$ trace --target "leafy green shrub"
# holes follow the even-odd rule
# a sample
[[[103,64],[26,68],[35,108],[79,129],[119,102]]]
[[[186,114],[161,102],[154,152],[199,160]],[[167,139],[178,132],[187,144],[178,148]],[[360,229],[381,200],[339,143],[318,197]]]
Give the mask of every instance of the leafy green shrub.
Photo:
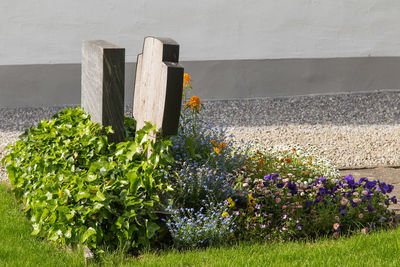
[[[110,127],[103,128],[98,124],[91,121],[89,116],[81,108],[63,110],[49,121],[43,120],[34,128],[28,129],[10,149],[10,153],[2,160],[7,169],[10,181],[17,198],[23,201],[25,210],[32,222],[34,229],[31,233],[65,245],[80,243],[100,252],[103,245],[109,248],[134,248],[147,246],[156,239],[162,223],[157,213],[160,209],[160,193],[169,189],[161,169],[171,162],[172,158],[168,153],[169,140],[149,141],[148,136],[154,127],[147,123],[143,129],[134,131],[135,122],[131,119],[126,119],[127,125],[126,133],[132,139],[117,144],[109,143],[105,133],[113,132]]]

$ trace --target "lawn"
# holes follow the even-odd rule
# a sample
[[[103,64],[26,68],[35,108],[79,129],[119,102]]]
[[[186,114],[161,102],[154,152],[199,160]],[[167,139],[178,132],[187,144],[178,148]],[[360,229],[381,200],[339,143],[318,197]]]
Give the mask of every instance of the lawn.
[[[81,266],[84,262],[82,256],[77,253],[72,253],[62,249],[59,249],[49,242],[44,242],[30,235],[33,229],[31,224],[23,213],[22,208],[16,201],[8,185],[4,183],[0,183],[0,266]]]
[[[145,252],[138,258],[106,253],[97,260],[89,263],[94,266],[108,266],[112,265],[125,266],[267,266],[396,266],[400,266],[400,229],[376,232],[368,235],[355,235],[349,238],[331,239],[324,239],[311,243],[303,243],[297,242],[256,244],[244,243],[232,247],[212,248],[182,252],[171,250],[156,252]],[[58,248],[50,243],[31,236],[32,227],[24,215],[21,206],[15,200],[7,184],[0,183],[0,266],[81,266],[85,264],[82,254]]]

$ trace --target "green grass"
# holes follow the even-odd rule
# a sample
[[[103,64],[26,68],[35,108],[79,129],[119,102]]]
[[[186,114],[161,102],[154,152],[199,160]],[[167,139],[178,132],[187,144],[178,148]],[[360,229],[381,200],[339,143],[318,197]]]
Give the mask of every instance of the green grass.
[[[395,230],[378,232],[368,235],[356,235],[349,238],[342,238],[338,240],[327,239],[312,243],[300,243],[296,242],[265,244],[241,244],[233,247],[215,248],[193,251],[188,251],[181,253],[175,250],[156,253],[152,252],[143,253],[139,258],[126,257],[117,253],[105,253],[99,262],[93,262],[89,265],[112,266],[241,266],[400,266],[400,228]],[[30,236],[31,227],[8,187],[4,184],[0,184],[0,266],[81,266],[85,264],[81,254],[58,249],[52,244]]]
[[[136,259],[124,260],[123,265],[128,266],[243,266],[400,266],[400,253],[399,249],[400,241],[400,229],[390,231],[383,231],[366,236],[362,235],[358,235],[348,238],[343,238],[338,240],[328,239],[309,244],[292,242],[276,244],[244,244],[228,248],[211,248],[200,251],[192,251],[181,253],[176,251],[162,252],[158,254],[151,253],[147,253],[142,256],[140,260]],[[109,259],[103,262],[112,263],[109,255]]]
[[[32,227],[21,209],[21,205],[17,204],[8,186],[4,183],[0,183],[0,266],[82,266],[84,262],[83,256],[78,253],[74,253],[59,249],[54,245],[48,242],[44,242],[30,235]]]

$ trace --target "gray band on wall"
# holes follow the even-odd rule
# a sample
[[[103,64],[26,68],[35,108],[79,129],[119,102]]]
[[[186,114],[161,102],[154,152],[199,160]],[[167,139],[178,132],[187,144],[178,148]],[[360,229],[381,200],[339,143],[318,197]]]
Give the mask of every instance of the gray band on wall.
[[[327,94],[370,91],[400,88],[400,57],[365,57],[363,58],[335,58],[301,59],[243,60],[194,61],[182,62],[186,72],[191,74],[193,80],[192,85],[196,94],[202,99],[217,99],[250,98],[315,94]],[[68,104],[80,104],[81,68],[80,64],[43,64],[39,65],[0,65],[0,107],[9,107],[26,106],[30,107],[45,106],[58,106]],[[125,70],[125,97],[126,103],[132,103],[135,63],[127,63]]]

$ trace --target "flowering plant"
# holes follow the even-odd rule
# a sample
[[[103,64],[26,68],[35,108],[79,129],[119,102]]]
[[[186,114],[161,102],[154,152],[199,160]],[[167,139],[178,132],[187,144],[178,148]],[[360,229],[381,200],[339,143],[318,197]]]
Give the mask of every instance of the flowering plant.
[[[377,227],[389,227],[394,225],[394,213],[388,209],[389,203],[397,204],[396,196],[391,197],[387,195],[393,190],[393,186],[380,181],[370,181],[365,177],[356,182],[352,176],[337,179],[334,183],[321,176],[308,186],[290,179],[282,177],[277,173],[267,175],[262,179],[256,179],[254,186],[248,189],[248,205],[242,212],[242,232],[249,232],[248,236],[286,239],[305,238],[310,238],[331,234],[335,237],[356,231],[366,232]],[[236,208],[232,208],[231,213],[238,212]]]
[[[178,248],[203,247],[213,245],[219,245],[231,242],[233,239],[233,234],[235,227],[234,216],[230,215],[229,214],[223,204],[214,204],[203,201],[203,208],[196,212],[194,209],[184,209],[184,208],[173,210],[170,206],[168,210],[171,214],[171,218],[168,220],[167,225],[170,231],[175,246]]]
[[[175,161],[168,178],[174,190],[171,194],[170,208],[171,216],[168,223],[169,230],[177,247],[199,246],[222,243],[221,235],[231,241],[233,236],[225,234],[233,232],[236,239],[249,240],[313,238],[326,235],[338,236],[358,231],[365,233],[377,227],[390,227],[394,225],[394,214],[387,208],[391,204],[397,204],[397,198],[387,196],[393,190],[393,186],[380,181],[370,181],[364,177],[356,182],[352,176],[341,178],[338,170],[328,161],[318,156],[314,151],[304,151],[300,146],[278,147],[268,149],[248,144],[241,148],[228,136],[223,125],[215,126],[204,121],[200,112],[203,105],[198,97],[192,96],[188,101],[187,94],[192,90],[189,74],[184,79],[184,87],[185,106],[182,112],[178,135],[171,138],[172,142],[171,152]],[[204,219],[214,222],[214,227],[226,229],[215,236]]]

